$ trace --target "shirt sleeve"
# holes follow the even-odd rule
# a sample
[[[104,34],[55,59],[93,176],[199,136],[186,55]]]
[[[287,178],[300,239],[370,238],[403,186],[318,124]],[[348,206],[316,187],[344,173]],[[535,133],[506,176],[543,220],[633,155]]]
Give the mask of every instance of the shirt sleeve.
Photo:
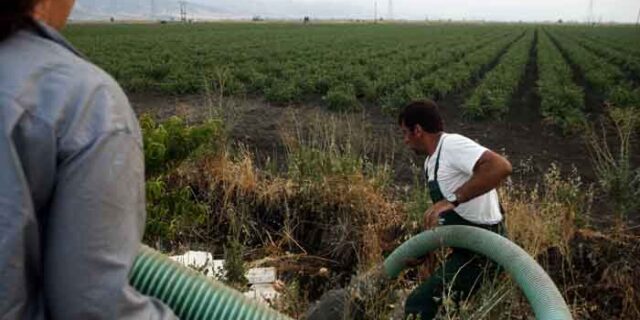
[[[473,169],[480,158],[487,149],[469,138],[457,134],[453,134],[448,136],[445,142],[443,152],[447,152],[447,158],[452,167],[469,175],[473,175]]]
[[[107,121],[95,121],[101,113],[97,111],[96,116],[83,116],[80,121],[94,124],[102,123],[107,130],[94,134],[88,142],[59,160],[56,176],[56,185],[44,233],[43,250],[45,300],[52,319],[175,319],[173,312],[158,300],[141,295],[128,284],[128,274],[139,249],[145,221],[144,159],[138,136],[139,128],[109,126]],[[87,107],[108,113],[115,108],[130,108],[126,102],[124,106],[107,105],[121,100],[115,98],[108,91],[92,95]],[[87,132],[75,132],[91,126],[80,125],[66,135],[87,137]]]

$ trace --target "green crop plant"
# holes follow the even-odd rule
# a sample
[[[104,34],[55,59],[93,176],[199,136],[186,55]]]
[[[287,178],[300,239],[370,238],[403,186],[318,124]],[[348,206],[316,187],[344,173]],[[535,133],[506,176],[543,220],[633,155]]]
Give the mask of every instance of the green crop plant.
[[[502,58],[497,66],[488,73],[469,98],[464,102],[464,114],[473,118],[486,118],[490,117],[501,116],[508,112],[512,95],[515,93],[525,72],[534,33],[529,31],[526,36],[519,39]]]
[[[618,66],[611,62],[611,59],[600,56],[587,49],[577,40],[561,30],[553,29],[550,34],[552,38],[561,49],[565,51],[571,62],[575,64],[593,89],[605,98],[603,99],[619,107],[624,107],[635,106],[640,99],[640,91],[630,82],[622,69]]]
[[[578,131],[585,126],[584,103],[584,94],[583,89],[576,85],[573,80],[573,74],[571,68],[564,60],[563,56],[555,45],[551,41],[545,32],[539,32],[538,43],[537,58],[539,77],[537,82],[538,92],[541,99],[541,107],[542,115],[551,122],[557,124],[566,132]]]
[[[335,111],[354,111],[360,109],[360,105],[356,97],[355,90],[352,85],[339,85],[328,90],[327,94],[323,98],[329,109]]]
[[[202,147],[209,148],[216,148],[220,147],[217,143],[223,133],[223,128],[222,123],[218,120],[209,120],[202,124],[194,126],[186,125],[183,119],[174,116],[162,123],[157,123],[149,116],[144,115],[140,120],[143,136],[146,174],[150,177],[155,176],[178,164],[192,153]]]

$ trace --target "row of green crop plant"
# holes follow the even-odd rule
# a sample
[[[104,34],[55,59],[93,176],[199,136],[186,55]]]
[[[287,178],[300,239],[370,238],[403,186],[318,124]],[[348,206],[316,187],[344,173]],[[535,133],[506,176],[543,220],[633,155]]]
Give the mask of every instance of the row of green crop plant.
[[[573,39],[575,41],[588,50],[596,54],[606,60],[618,66],[628,73],[630,78],[636,82],[640,80],[640,58],[636,55],[606,46],[596,40],[590,39],[592,38],[583,37],[573,34],[569,34]]]
[[[585,118],[584,110],[585,106],[583,89],[574,83],[573,76],[573,72],[558,49],[551,41],[545,32],[539,32],[538,36],[537,53],[538,75],[537,88],[541,102],[541,113],[547,120],[559,126],[566,132],[571,132],[579,129],[583,126]]]
[[[328,107],[339,110],[357,108],[362,102],[381,103],[406,84],[429,77],[431,73],[505,38],[513,37],[524,28],[516,26],[369,26],[339,26],[327,25],[302,28],[297,26],[277,25],[273,26],[212,24],[201,26],[164,27],[150,26],[129,26],[135,38],[122,31],[123,27],[111,29],[104,27],[75,27],[68,31],[70,39],[100,65],[113,74],[129,91],[158,91],[175,94],[194,92],[213,87],[226,95],[255,95],[265,97],[267,101],[278,103],[297,103],[309,98],[322,98]],[[91,34],[82,28],[92,28],[95,33]]]
[[[382,108],[391,112],[412,100],[427,98],[435,100],[439,100],[453,93],[461,91],[462,89],[470,86],[472,82],[480,78],[486,68],[490,66],[492,62],[499,58],[512,44],[523,37],[524,33],[516,33],[502,38],[470,54],[466,55],[461,59],[450,65],[444,68],[440,68],[429,75],[400,87],[390,95],[383,98],[382,104]]]
[[[613,48],[623,53],[635,55],[640,55],[640,34],[637,27],[621,26],[615,27],[583,28],[568,29],[566,30],[580,36],[595,40],[601,43],[605,46]]]
[[[449,44],[442,44],[443,48],[435,49],[429,52],[423,52],[413,58],[395,62],[382,59],[370,62],[369,69],[377,72],[370,72],[369,75],[359,76],[358,71],[354,72],[355,76],[350,77],[333,79],[328,89],[325,97],[330,97],[334,92],[346,93],[344,88],[353,88],[350,95],[353,100],[362,100],[378,104],[389,104],[395,108],[401,105],[406,101],[393,99],[406,92],[401,88],[410,88],[415,82],[429,77],[438,70],[448,68],[453,63],[462,59],[469,55],[473,55],[497,41],[503,34],[485,39],[478,43],[471,41],[456,41]],[[335,105],[329,100],[327,105],[331,108]],[[362,88],[369,89],[369,91],[363,91]]]
[[[561,50],[565,52],[568,58],[580,71],[592,89],[602,96],[603,100],[618,107],[628,107],[640,105],[640,88],[634,86],[633,84],[619,67],[603,58],[587,50],[574,40],[561,32],[557,29],[553,29],[550,35],[554,42]]]
[[[378,103],[381,98],[392,94],[405,84],[427,76],[438,68],[446,68],[449,64],[489,45],[505,35],[501,33],[481,38],[457,37],[439,41],[428,46],[399,50],[388,56],[384,55],[373,58],[362,56],[356,60],[349,61],[345,56],[335,57],[323,63],[311,60],[298,64],[291,62],[271,68],[249,62],[244,65],[237,66],[238,70],[233,76],[248,84],[253,94],[264,94],[268,102],[289,103],[303,101],[307,96],[319,95],[331,110],[345,110],[358,108],[361,102]]]
[[[122,32],[122,27],[114,28],[86,26],[70,28],[68,35],[87,55],[110,72],[130,90],[152,90],[176,93],[202,90],[203,79],[212,79],[219,68],[228,68],[233,71],[246,69],[245,65],[252,66],[270,79],[279,76],[285,78],[293,76],[284,66],[293,66],[292,71],[298,71],[308,65],[320,64],[325,65],[337,62],[348,64],[365,63],[370,59],[397,56],[431,47],[436,47],[441,43],[446,47],[457,39],[462,42],[469,42],[474,36],[483,39],[493,28],[480,28],[474,31],[467,28],[384,27],[342,26],[324,25],[301,29],[296,26],[278,25],[270,26],[231,24],[207,24],[190,26],[170,26],[159,28],[155,26],[129,26],[132,36]],[[252,89],[243,81],[228,81],[227,88],[229,94],[236,90]],[[86,27],[95,31],[92,35],[83,32]]]
[[[511,98],[516,91],[525,74],[535,33],[530,31],[525,36],[518,40],[502,58],[495,68],[488,72],[480,84],[476,87],[471,95],[463,105],[463,112],[465,116],[473,118],[479,118],[498,117],[508,112]]]

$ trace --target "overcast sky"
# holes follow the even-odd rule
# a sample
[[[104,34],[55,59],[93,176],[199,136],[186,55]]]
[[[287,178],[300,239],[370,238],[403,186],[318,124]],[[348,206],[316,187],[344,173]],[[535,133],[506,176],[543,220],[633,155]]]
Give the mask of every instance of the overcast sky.
[[[393,14],[395,18],[422,19],[426,17],[437,19],[480,19],[506,21],[530,21],[553,20],[559,19],[585,21],[589,14],[589,0],[450,0],[441,1],[431,0],[393,0]],[[640,6],[640,0],[593,0],[593,19],[605,21],[635,22]],[[374,0],[287,0],[295,7],[308,5],[313,10],[325,5],[335,8],[344,7],[346,16],[373,15]],[[388,0],[377,0],[378,6],[378,13],[384,17],[388,15]],[[214,4],[216,0],[203,0]]]
[[[393,0],[393,18],[423,20],[427,18],[432,19],[511,21],[555,21],[559,19],[566,21],[608,21],[635,23],[640,7],[640,0],[593,0],[593,8],[591,18],[589,9],[591,0]],[[377,3],[379,17],[389,18],[389,0],[185,0],[192,4],[190,12],[196,15],[198,10],[197,4],[201,4],[200,8],[210,15],[218,13],[233,17],[249,17],[257,15],[273,18],[298,18],[302,15],[308,15],[314,18],[337,18],[372,19],[374,14],[374,3]],[[164,15],[169,14],[178,15],[178,0],[76,0],[76,11],[88,14],[105,12],[109,15],[130,13],[137,10],[139,14],[149,13],[150,4],[155,3],[158,13]]]

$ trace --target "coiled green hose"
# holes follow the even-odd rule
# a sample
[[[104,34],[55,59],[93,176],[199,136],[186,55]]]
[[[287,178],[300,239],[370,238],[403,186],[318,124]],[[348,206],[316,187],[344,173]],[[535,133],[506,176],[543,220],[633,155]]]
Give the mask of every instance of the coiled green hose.
[[[551,279],[540,265],[525,251],[509,240],[495,233],[480,228],[460,225],[453,226],[443,226],[422,233],[410,239],[394,251],[384,262],[384,273],[390,278],[395,278],[405,267],[407,261],[424,255],[441,247],[453,247],[466,249],[484,255],[500,265],[506,270],[520,287],[532,307],[537,319],[562,320],[572,319],[572,315],[561,294]]]
[[[572,316],[561,294],[544,270],[522,249],[510,241],[494,233],[478,228],[466,226],[443,226],[430,231],[426,231],[406,242],[392,253],[384,262],[383,269],[386,277],[395,278],[403,270],[408,259],[417,258],[441,247],[447,246],[467,249],[485,255],[500,265],[511,275],[522,290],[530,303],[537,319],[570,320]],[[131,285],[142,293],[159,299],[167,304],[182,319],[189,320],[194,319],[287,319],[289,318],[248,299],[238,292],[188,269],[147,247],[142,247],[129,276]]]
[[[167,304],[180,319],[187,320],[214,319],[279,320],[285,320],[289,318],[263,306],[254,301],[247,298],[237,291],[227,287],[221,283],[206,277],[177,263],[148,247],[142,246],[129,275],[129,281],[131,285],[143,294],[157,298]]]

